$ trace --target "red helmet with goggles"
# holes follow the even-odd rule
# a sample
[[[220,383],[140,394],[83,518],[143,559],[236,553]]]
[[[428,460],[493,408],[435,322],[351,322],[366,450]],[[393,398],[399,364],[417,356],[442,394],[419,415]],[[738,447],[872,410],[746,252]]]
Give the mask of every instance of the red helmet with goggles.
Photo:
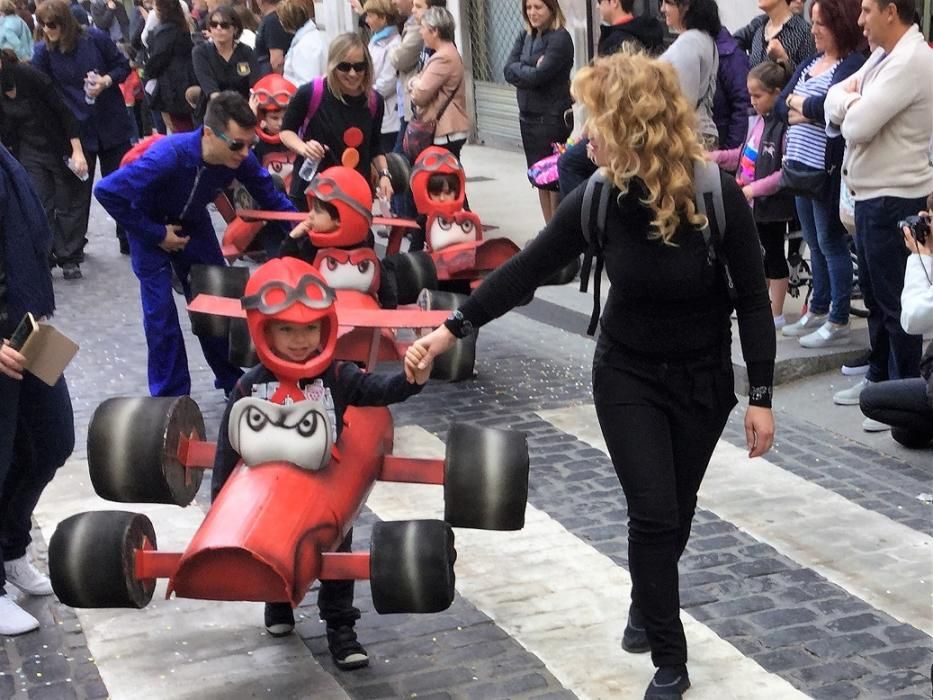
[[[451,216],[457,212],[463,210],[465,198],[465,174],[460,162],[449,150],[436,146],[431,146],[423,151],[415,161],[410,178],[410,186],[416,208],[419,213],[424,215],[439,214],[444,214]],[[453,199],[449,201],[437,201],[431,199],[428,190],[428,181],[432,175],[454,175],[459,183],[458,191]]]
[[[310,211],[316,198],[335,207],[340,219],[337,230],[329,232],[310,231],[309,235],[313,245],[318,248],[331,247],[346,248],[359,246],[365,243],[368,237],[372,220],[373,197],[370,185],[362,175],[354,169],[342,166],[336,166],[323,171],[312,180],[306,191]]]
[[[281,381],[296,382],[300,379],[318,376],[332,363],[338,335],[338,323],[335,304],[335,292],[328,286],[319,272],[309,264],[297,258],[286,257],[271,260],[258,268],[249,279],[241,303],[246,312],[248,328],[261,363]],[[300,364],[280,357],[270,347],[266,334],[266,325],[272,320],[303,325],[317,322],[321,323],[321,350]]]
[[[292,83],[279,74],[271,73],[258,80],[253,86],[250,91],[251,96],[256,100],[260,112],[280,111],[285,109],[294,95],[297,91],[297,87]]]

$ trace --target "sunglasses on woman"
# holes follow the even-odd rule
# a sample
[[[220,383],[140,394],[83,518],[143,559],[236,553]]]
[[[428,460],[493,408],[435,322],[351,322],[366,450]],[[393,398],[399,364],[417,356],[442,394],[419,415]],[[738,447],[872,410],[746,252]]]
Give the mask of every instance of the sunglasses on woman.
[[[209,21],[209,28],[220,28],[226,30],[231,28],[232,24],[228,22],[224,21]]]
[[[59,29],[60,25],[56,21],[52,20],[45,22],[40,20],[36,20],[39,26],[46,29],[55,30]]]
[[[342,62],[337,64],[336,68],[339,72],[348,73],[352,70],[358,74],[361,74],[365,72],[367,68],[367,63],[364,61],[360,62]]]

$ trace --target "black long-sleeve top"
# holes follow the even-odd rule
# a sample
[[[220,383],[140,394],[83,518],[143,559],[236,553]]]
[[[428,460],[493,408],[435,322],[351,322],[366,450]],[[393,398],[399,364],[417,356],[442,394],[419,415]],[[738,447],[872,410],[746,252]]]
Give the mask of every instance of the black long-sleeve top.
[[[654,213],[639,201],[646,191],[636,179],[625,196],[609,207],[602,253],[611,287],[600,324],[602,334],[629,354],[647,362],[689,363],[722,358],[723,349],[731,344],[730,316],[733,306],[721,267],[708,264],[708,250],[701,232],[686,224],[675,233],[672,247],[648,236]],[[741,344],[748,371],[751,405],[770,406],[776,342],[758,236],[751,211],[734,179],[722,173],[723,201],[727,219],[720,249],[728,261],[737,294],[733,305],[737,312]],[[585,188],[578,188],[562,202],[549,225],[523,251],[486,278],[459,310],[476,328],[506,313],[549,277],[589,247],[582,231],[581,210]]]
[[[386,374],[366,373],[352,362],[337,362],[331,364],[322,375],[300,380],[299,385],[302,390],[321,395],[335,431],[334,442],[338,440],[342,430],[344,413],[348,406],[385,406],[403,401],[421,392],[423,385],[408,383],[404,373]],[[270,370],[260,364],[245,373],[239,380],[230,395],[220,427],[212,479],[212,501],[214,500],[240,458],[230,444],[228,433],[229,416],[234,403],[242,398],[252,396],[262,399],[269,399],[278,387],[278,381]]]
[[[229,60],[225,60],[219,53],[212,42],[202,42],[193,47],[192,54],[193,71],[202,90],[202,96],[196,109],[196,117],[202,118],[211,94],[232,89],[248,99],[251,86],[261,77],[258,63],[252,49],[244,43],[237,43]]]
[[[79,138],[80,134],[77,121],[62,99],[49,76],[28,64],[16,64],[4,67],[4,72],[11,74],[16,95],[13,99],[4,94],[0,95],[0,140],[17,156],[21,144],[27,144],[38,151],[64,157],[70,156],[72,151],[70,143],[71,138]]]

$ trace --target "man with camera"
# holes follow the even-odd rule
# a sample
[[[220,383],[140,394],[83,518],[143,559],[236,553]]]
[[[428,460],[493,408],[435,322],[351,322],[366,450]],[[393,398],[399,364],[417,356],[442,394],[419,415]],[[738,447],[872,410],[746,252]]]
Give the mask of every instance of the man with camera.
[[[831,88],[824,104],[830,135],[841,132],[849,147],[842,174],[855,200],[856,237],[860,285],[867,308],[871,349],[868,373],[862,382],[833,396],[835,404],[858,404],[860,391],[870,383],[918,376],[923,339],[901,328],[901,296],[908,254],[904,247],[898,222],[924,208],[925,198],[933,189],[933,167],[930,163],[929,147],[933,133],[933,54],[913,21],[917,0],[863,0],[859,22],[870,44],[877,47],[863,67],[850,79]],[[865,423],[866,429],[879,429],[874,423]]]
[[[929,342],[920,364],[922,378],[911,378],[868,385],[862,392],[860,398],[861,411],[869,418],[891,425],[893,439],[910,449],[928,447],[933,439],[933,342]],[[909,254],[901,299],[901,323],[905,332],[925,336],[926,341],[933,340],[933,235],[931,231],[931,220],[933,209],[933,194],[927,201],[928,210],[901,222],[904,241]]]

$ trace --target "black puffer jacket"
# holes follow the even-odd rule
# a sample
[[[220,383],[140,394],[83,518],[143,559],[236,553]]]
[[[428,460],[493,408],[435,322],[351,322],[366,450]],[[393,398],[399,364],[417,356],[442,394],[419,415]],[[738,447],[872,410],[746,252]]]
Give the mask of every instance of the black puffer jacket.
[[[664,28],[658,20],[652,17],[635,17],[630,20],[621,24],[600,26],[600,35],[597,47],[597,55],[606,56],[616,53],[625,42],[632,42],[639,48],[646,50],[650,55],[658,55],[664,50]]]
[[[549,115],[560,117],[571,107],[570,87],[570,75],[574,61],[574,49],[572,39],[567,31],[563,28],[538,34],[523,32],[518,36],[504,68],[505,80],[517,88],[519,111],[524,114]]]

